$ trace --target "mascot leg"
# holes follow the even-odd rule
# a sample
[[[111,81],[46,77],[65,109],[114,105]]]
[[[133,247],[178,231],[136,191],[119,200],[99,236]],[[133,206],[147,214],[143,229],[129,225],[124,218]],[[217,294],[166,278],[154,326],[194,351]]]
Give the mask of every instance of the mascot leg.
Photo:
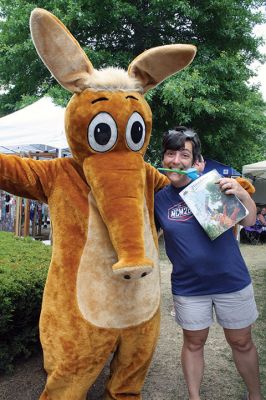
[[[138,326],[122,330],[120,340],[111,363],[111,373],[107,384],[105,400],[141,400],[141,391],[155,348],[158,336],[159,336],[160,320],[160,312],[158,310],[154,317],[149,321]]]
[[[75,324],[76,320],[73,319],[74,323],[72,325],[64,326],[64,329],[52,330],[48,326],[49,336],[46,327],[45,332],[41,331],[41,340],[43,348],[44,358],[44,366],[48,375],[45,388],[39,400],[85,400],[89,389],[93,384],[102,370],[114,348],[116,347],[119,334],[119,331],[102,329],[94,327],[83,321],[83,323],[79,322],[77,331]]]

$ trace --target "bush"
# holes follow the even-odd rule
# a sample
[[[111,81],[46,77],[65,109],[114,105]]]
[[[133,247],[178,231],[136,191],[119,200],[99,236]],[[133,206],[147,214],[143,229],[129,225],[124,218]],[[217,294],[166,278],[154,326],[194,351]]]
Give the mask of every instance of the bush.
[[[40,242],[35,241],[30,238],[15,238],[12,233],[0,232],[0,370],[4,371],[8,371],[12,370],[15,360],[21,357],[27,357],[39,349],[39,341],[38,324],[43,290],[46,278],[51,255],[51,248]]]

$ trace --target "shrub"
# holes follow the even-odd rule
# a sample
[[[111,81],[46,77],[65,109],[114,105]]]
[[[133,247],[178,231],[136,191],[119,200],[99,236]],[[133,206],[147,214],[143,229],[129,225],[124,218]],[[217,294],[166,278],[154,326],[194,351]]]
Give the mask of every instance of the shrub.
[[[9,371],[13,368],[15,360],[21,357],[27,357],[39,349],[38,328],[38,324],[43,290],[46,278],[51,255],[51,248],[38,241],[35,241],[30,238],[15,238],[12,233],[0,232],[0,370],[5,371]]]

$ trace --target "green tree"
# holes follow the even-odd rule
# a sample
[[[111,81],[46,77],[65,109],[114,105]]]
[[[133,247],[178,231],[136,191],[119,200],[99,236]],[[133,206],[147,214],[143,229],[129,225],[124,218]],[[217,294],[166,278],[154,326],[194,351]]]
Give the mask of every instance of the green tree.
[[[147,159],[155,164],[160,162],[160,154],[161,132],[177,124],[186,124],[195,128],[201,136],[204,155],[232,165],[238,169],[244,164],[265,158],[264,146],[266,135],[266,106],[256,86],[248,86],[247,82],[253,73],[249,66],[255,60],[263,60],[257,49],[261,41],[251,33],[255,24],[263,22],[263,16],[259,9],[264,4],[264,0],[167,0],[101,0],[65,0],[37,1],[39,7],[46,8],[62,20],[83,47],[96,68],[112,65],[126,68],[132,59],[144,50],[154,46],[172,43],[194,43],[198,48],[197,56],[190,67],[172,77],[149,93],[147,97],[153,111],[154,121],[152,141],[147,154]],[[35,1],[13,0],[0,0],[0,86],[7,91],[0,96],[0,115],[4,115],[30,103],[47,93],[53,96],[59,104],[65,105],[71,95],[60,88],[39,59],[32,43],[29,30],[29,14],[36,5]]]

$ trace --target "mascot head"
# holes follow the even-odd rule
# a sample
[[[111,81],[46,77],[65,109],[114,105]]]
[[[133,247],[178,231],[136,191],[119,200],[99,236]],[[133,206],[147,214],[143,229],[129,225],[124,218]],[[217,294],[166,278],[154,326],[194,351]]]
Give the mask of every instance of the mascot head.
[[[38,8],[32,11],[30,23],[32,37],[39,56],[58,82],[65,88],[74,93],[66,109],[65,128],[70,149],[75,160],[83,169],[84,175],[96,201],[97,206],[108,229],[110,238],[118,256],[118,262],[113,265],[113,271],[126,279],[139,278],[148,274],[152,269],[152,262],[145,256],[143,210],[145,186],[145,164],[143,158],[150,139],[152,123],[152,113],[142,94],[160,83],[166,78],[187,66],[194,58],[196,51],[195,46],[179,44],[156,47],[144,52],[134,59],[126,71],[118,68],[95,69],[85,53],[66,27],[53,15],[45,10]]]

